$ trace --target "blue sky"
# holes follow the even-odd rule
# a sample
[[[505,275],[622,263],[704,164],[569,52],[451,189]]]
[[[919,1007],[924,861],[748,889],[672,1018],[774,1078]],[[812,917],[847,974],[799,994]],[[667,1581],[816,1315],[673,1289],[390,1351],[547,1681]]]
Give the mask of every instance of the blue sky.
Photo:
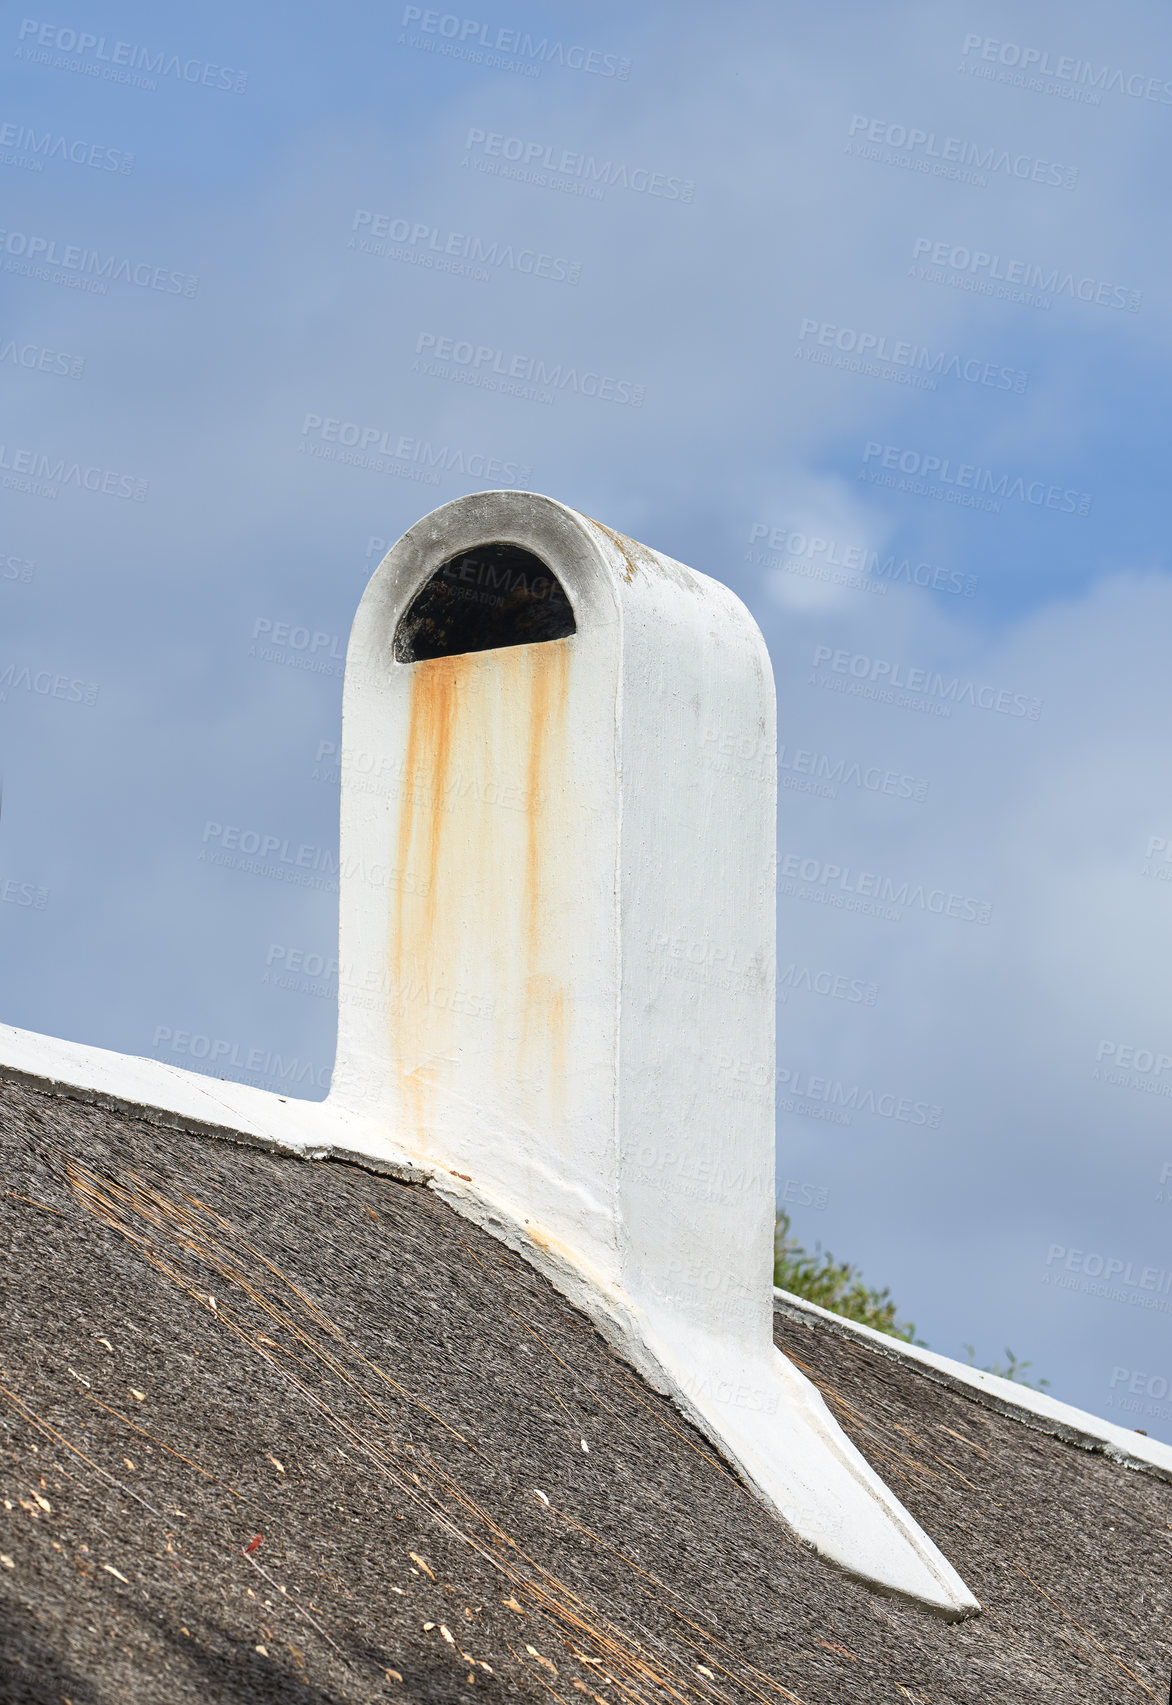
[[[196,1068],[203,1042],[226,1041],[267,1088],[294,1059],[303,1093],[322,1093],[333,1057],[336,896],[209,862],[229,829],[335,848],[342,650],[363,587],[383,548],[424,512],[464,492],[507,482],[552,494],[734,586],[766,631],[777,671],[782,759],[778,1175],[800,1235],[862,1263],[942,1352],[1029,1356],[1059,1396],[1172,1439],[1172,1135],[1170,677],[1172,607],[1164,497],[1170,345],[1167,164],[1172,123],[1172,18],[1160,6],[744,5],[731,16],[684,4],[518,6],[464,13],[405,7],[210,6],[165,18],[144,5],[8,16],[0,31],[8,76],[0,125],[3,434],[0,551],[0,985],[7,1022]],[[388,445],[372,469],[325,459],[331,420]],[[560,378],[528,394],[468,381],[537,363]],[[876,913],[857,904],[875,890],[904,897]]]

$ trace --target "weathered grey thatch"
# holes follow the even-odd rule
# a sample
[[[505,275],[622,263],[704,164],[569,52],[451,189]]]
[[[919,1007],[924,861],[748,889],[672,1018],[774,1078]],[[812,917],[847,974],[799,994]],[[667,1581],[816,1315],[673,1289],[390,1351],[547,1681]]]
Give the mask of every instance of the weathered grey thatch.
[[[78,1705],[493,1699],[631,1702],[803,1701],[805,1705],[1103,1705],[1167,1698],[1172,1656],[1172,1485],[1037,1431],[825,1324],[778,1317],[778,1342],[819,1382],[847,1430],[980,1597],[985,1615],[957,1626],[877,1596],[828,1568],[789,1537],[663,1398],[648,1389],[539,1275],[424,1189],[336,1163],[308,1164],[11,1084],[0,1084],[0,1235],[4,1252],[0,1408],[0,1557],[0,1664],[3,1700]]]

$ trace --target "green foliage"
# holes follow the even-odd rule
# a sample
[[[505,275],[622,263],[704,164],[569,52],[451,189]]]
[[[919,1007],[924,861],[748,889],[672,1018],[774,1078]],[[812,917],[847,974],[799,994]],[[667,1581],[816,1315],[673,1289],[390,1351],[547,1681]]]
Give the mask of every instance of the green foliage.
[[[985,1367],[982,1371],[1023,1384],[1033,1389],[1043,1390],[1050,1384],[1046,1379],[1031,1381],[1024,1377],[1025,1370],[1031,1367],[1032,1363],[1028,1361],[1019,1361],[1013,1351],[1007,1347],[1005,1351],[1008,1365],[1002,1366],[996,1363]],[[969,1366],[975,1365],[975,1351],[973,1346],[965,1345]]]
[[[789,1216],[782,1210],[777,1211],[774,1246],[774,1285],[847,1318],[908,1342],[916,1342],[914,1324],[897,1322],[897,1306],[887,1289],[879,1290],[865,1286],[860,1272],[848,1263],[837,1261],[817,1244],[813,1255],[802,1247],[792,1235]]]
[[[848,1263],[838,1261],[817,1243],[813,1254],[806,1250],[792,1234],[789,1215],[779,1208],[776,1215],[774,1247],[774,1285],[847,1318],[905,1341],[928,1347],[916,1337],[914,1324],[897,1322],[897,1306],[887,1288],[880,1290],[865,1286],[860,1271]],[[1046,1379],[1031,1381],[1024,1377],[1032,1362],[1019,1360],[1011,1349],[1005,1348],[1006,1365],[995,1363],[981,1370],[1041,1391],[1050,1384]],[[975,1365],[975,1349],[966,1345],[969,1366]]]

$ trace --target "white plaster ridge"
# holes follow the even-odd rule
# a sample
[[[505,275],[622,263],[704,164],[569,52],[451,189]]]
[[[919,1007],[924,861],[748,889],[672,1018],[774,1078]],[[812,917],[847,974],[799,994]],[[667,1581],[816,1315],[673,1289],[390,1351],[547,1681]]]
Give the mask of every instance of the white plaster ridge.
[[[257,1144],[310,1158],[359,1157],[365,1164],[412,1180],[427,1176],[377,1119],[292,1097],[287,1098],[240,1083],[212,1077],[147,1058],[76,1043],[0,1024],[0,1077],[200,1134],[243,1137]]]
[[[352,629],[344,689],[342,770],[338,1052],[327,1102],[311,1105],[157,1064],[10,1031],[0,1037],[10,1071],[118,1106],[155,1108],[190,1130],[235,1133],[309,1156],[339,1155],[419,1179],[533,1261],[659,1391],[666,1392],[806,1544],[855,1578],[954,1620],[980,1611],[962,1580],[837,1425],[816,1387],[775,1349],[772,1338],[776,727],[771,663],[756,623],[728,588],[544,496],[491,491],[451,502],[411,527],[371,577]]]
[[[808,1326],[825,1325],[847,1337],[859,1337],[882,1354],[927,1371],[943,1383],[1028,1426],[1052,1434],[1073,1445],[1105,1455],[1120,1464],[1172,1482],[1172,1447],[1061,1401],[1031,1387],[957,1361],[836,1314],[797,1295],[774,1288],[774,1309]]]

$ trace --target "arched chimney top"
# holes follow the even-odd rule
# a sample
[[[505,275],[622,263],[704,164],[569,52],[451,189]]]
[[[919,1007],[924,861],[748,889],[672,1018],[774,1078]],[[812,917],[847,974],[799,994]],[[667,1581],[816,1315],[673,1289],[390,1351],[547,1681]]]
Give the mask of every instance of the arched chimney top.
[[[387,668],[438,657],[548,641],[602,628],[621,628],[631,595],[657,584],[674,597],[675,620],[706,628],[717,605],[724,618],[759,640],[752,618],[727,586],[654,551],[554,499],[528,491],[502,490],[476,493],[453,500],[422,518],[390,548],[369,580],[354,626],[347,676],[355,684]],[[458,586],[499,595],[506,580],[515,596],[498,606],[482,602],[474,616],[475,600],[451,596]],[[524,575],[527,592],[521,586],[519,572],[526,557],[536,559],[542,571]],[[762,670],[768,669],[762,642]]]
[[[507,541],[495,540],[457,553],[439,566],[415,596],[400,619],[395,635],[394,654],[397,663],[412,663],[441,657],[563,639],[577,631],[572,604],[552,567],[533,551]]]

